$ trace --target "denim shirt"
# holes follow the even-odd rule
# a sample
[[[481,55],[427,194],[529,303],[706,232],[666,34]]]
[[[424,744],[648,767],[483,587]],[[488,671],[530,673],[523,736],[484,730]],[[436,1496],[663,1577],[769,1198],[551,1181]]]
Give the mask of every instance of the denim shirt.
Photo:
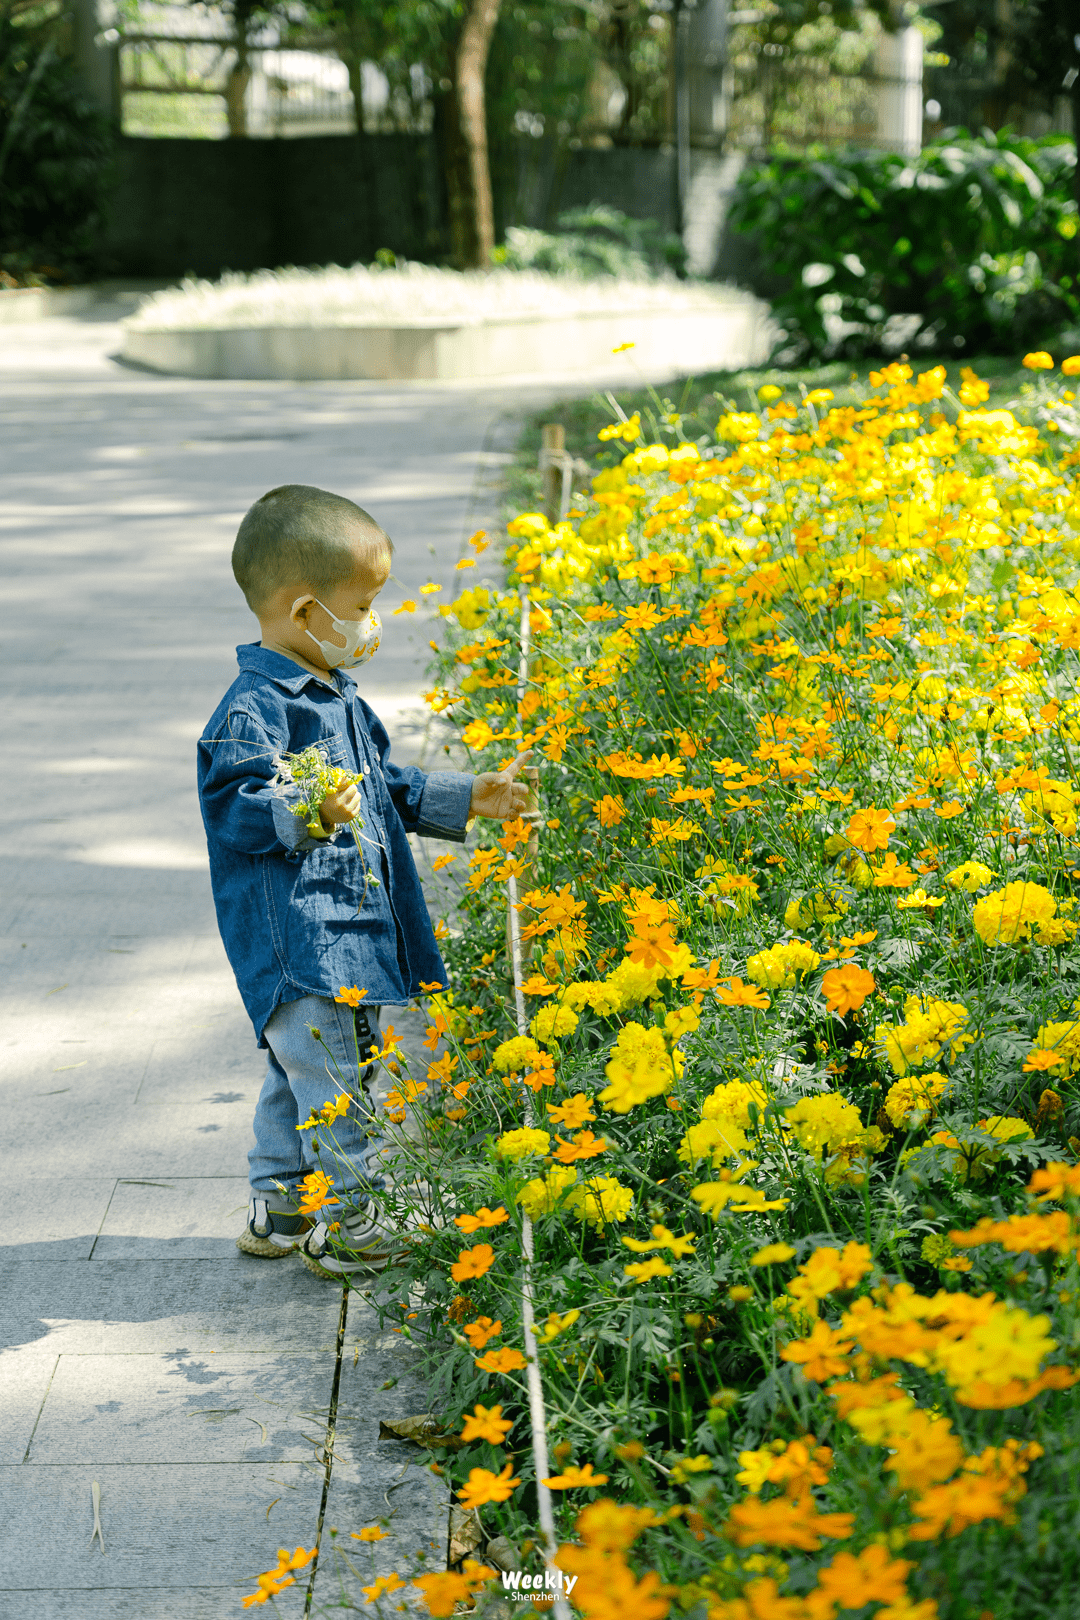
[[[198,785],[220,933],[258,1039],[277,1004],[306,995],[335,996],[342,985],[364,988],[368,1005],[404,1005],[420,992],[420,982],[447,981],[406,832],[463,842],[474,778],[469,774],[394,767],[386,730],[343,670],[320,680],[284,655],[250,643],[237,648],[240,673],[208,723],[198,746]],[[297,791],[275,781],[277,758],[317,744],[331,763],[360,776],[362,847],[346,825],[325,840],[312,837],[296,807]],[[378,881],[365,885],[365,867]]]

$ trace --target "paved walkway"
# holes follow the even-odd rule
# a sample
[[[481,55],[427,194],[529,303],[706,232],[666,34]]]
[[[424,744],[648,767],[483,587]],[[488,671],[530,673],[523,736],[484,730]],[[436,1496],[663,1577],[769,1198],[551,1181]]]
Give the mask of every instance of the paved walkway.
[[[431,1476],[410,1464],[410,1448],[378,1438],[379,1421],[424,1409],[401,1339],[383,1331],[362,1297],[313,1278],[296,1259],[265,1263],[235,1250],[246,1204],[246,1155],[262,1064],[217,936],[194,784],[194,740],[235,671],[233,645],[258,638],[228,567],[232,539],[242,511],[265,489],[287,481],[316,483],[360,500],[387,528],[399,546],[387,608],[433,577],[450,593],[463,540],[492,513],[493,481],[513,442],[515,415],[545,395],[516,388],[192,382],[127,370],[107,357],[119,347],[114,309],[90,317],[0,329],[0,544],[3,556],[3,881],[0,890],[0,1082],[3,1088],[5,1207],[0,1254],[0,1610],[1,1620],[224,1620],[282,1545],[311,1547],[321,1516],[346,1531],[390,1513],[397,1538],[379,1545],[389,1569],[396,1549],[441,1542],[445,1525]],[[432,623],[387,614],[385,647],[363,675],[369,698],[391,723],[403,761],[422,755],[426,712],[417,701]],[[338,1367],[341,1398],[332,1474],[323,1448]],[[91,1544],[91,1482],[99,1483],[104,1550]],[[304,1612],[303,1582],[278,1602],[288,1617]],[[314,1603],[334,1594],[326,1559]]]

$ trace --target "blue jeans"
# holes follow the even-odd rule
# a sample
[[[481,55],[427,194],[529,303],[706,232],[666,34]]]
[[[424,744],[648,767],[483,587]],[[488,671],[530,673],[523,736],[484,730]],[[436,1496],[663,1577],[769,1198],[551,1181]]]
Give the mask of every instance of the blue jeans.
[[[249,1154],[249,1178],[253,1192],[275,1192],[281,1184],[292,1192],[312,1169],[326,1172],[338,1193],[381,1185],[377,1157],[383,1141],[378,1125],[373,1066],[362,1062],[371,1044],[380,1041],[377,1006],[352,1009],[329,998],[310,995],[278,1005],[263,1031],[268,1045],[267,1074],[257,1103],[254,1121],[255,1146]],[[297,1127],[344,1092],[352,1098],[345,1114],[310,1131]],[[313,1036],[310,1025],[319,1030],[321,1043]]]

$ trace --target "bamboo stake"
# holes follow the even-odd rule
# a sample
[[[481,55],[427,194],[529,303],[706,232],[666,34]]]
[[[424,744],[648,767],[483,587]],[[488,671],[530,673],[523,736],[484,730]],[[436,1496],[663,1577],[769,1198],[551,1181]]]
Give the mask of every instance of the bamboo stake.
[[[523,1220],[523,1252],[522,1309],[524,1346],[540,1532],[546,1568],[555,1586],[552,1612],[556,1620],[571,1620],[569,1608],[561,1593],[562,1577],[555,1560],[557,1546],[551,1490],[542,1482],[550,1473],[544,1396],[536,1342],[532,1269],[535,1259],[534,1227],[528,1215]],[[522,984],[523,959],[517,881],[512,874],[508,879],[508,919],[518,1035],[527,1035],[528,1021]],[[522,588],[518,699],[520,704],[527,686],[530,633],[530,607],[527,589]],[[527,847],[527,858],[531,863],[536,857],[538,812],[536,801],[538,772],[531,767],[530,808],[533,831]],[[536,1119],[532,1092],[524,1087],[523,1096],[526,1124],[532,1128]]]

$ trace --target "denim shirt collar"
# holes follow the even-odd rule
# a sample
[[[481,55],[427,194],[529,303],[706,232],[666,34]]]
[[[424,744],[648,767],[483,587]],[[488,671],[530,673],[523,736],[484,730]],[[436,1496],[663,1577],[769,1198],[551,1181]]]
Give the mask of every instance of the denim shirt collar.
[[[281,689],[291,694],[297,694],[311,683],[333,686],[344,698],[349,696],[348,688],[357,685],[352,677],[342,670],[332,671],[328,677],[315,676],[287,656],[263,647],[258,642],[238,645],[236,649],[238,665],[241,671],[254,671],[268,679]]]

